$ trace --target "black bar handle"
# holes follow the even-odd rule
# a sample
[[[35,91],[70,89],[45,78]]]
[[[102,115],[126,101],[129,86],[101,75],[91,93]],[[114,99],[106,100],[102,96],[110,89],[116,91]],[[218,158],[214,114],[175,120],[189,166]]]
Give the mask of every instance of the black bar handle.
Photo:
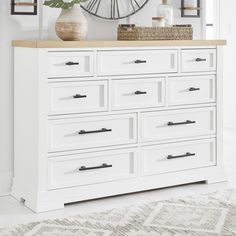
[[[186,120],[188,121],[176,123],[172,122],[168,122],[167,125],[170,126],[184,125],[192,124],[196,123],[196,121]]]
[[[135,60],[134,63],[136,64],[147,63],[147,61],[145,60]]]
[[[83,95],[77,94],[72,97],[75,99],[82,98],[86,98],[87,96],[88,95]]]
[[[196,60],[194,61],[198,62],[207,61],[207,59],[203,58],[196,58]]]
[[[190,90],[188,91],[199,91],[201,89],[199,88],[192,87],[188,89]]]
[[[90,131],[80,130],[78,133],[79,135],[90,134],[94,133],[98,133],[111,132],[112,130],[113,129],[101,128],[103,129]]]
[[[79,62],[74,62],[71,61],[64,63],[69,66],[75,65],[79,65]]]
[[[144,91],[135,91],[135,95],[139,95],[146,94],[148,93]]]
[[[111,168],[112,166],[113,165],[109,165],[105,163],[100,166],[91,167],[81,166],[79,169],[79,171],[83,171],[90,170],[98,169]]]
[[[195,156],[196,154],[195,153],[191,153],[187,152],[186,154],[182,155],[175,156],[171,155],[168,155],[167,158],[168,160],[172,159],[176,159],[181,158]]]

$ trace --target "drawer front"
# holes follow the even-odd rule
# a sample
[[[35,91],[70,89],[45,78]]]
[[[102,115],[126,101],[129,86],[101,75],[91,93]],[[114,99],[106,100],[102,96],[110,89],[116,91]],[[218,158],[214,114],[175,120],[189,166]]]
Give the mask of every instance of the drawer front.
[[[202,72],[215,71],[216,69],[216,50],[214,49],[199,49],[191,50],[185,49],[187,50],[182,50],[182,65],[181,63],[182,72]]]
[[[170,78],[168,84],[168,91],[169,105],[184,105],[195,104],[206,103],[215,102],[215,76],[211,75],[209,76],[202,76],[174,78]]]
[[[102,81],[94,82],[76,82],[54,83],[49,83],[49,96],[50,100],[49,107],[49,114],[53,115],[58,114],[79,113],[88,112],[103,111],[107,110],[107,81]]]
[[[135,177],[137,174],[137,161],[136,152],[133,150],[122,150],[120,151],[104,152],[97,154],[92,153],[88,154],[81,154],[69,156],[65,156],[52,158],[48,160],[48,188],[53,189],[69,187],[99,183],[131,178]]]
[[[128,51],[98,51],[98,75],[102,76],[105,75],[119,75],[137,74],[160,73],[172,73],[177,72],[177,50],[137,50],[133,51],[132,50]]]
[[[176,143],[175,144],[159,145],[147,147],[143,148],[142,153],[142,176],[148,175],[152,175],[170,172],[179,171],[190,169],[212,166],[216,164],[215,143],[215,139],[208,139],[206,140],[196,141]]]
[[[49,52],[48,55],[48,71],[47,73],[49,78],[58,77],[76,77],[89,76],[93,76],[93,61],[94,55],[92,51],[82,52],[78,52],[74,51],[76,52]]]
[[[215,108],[201,108],[199,109],[185,109],[177,111],[152,112],[143,113],[141,120],[141,141],[157,141],[161,140],[191,137],[215,134]]]
[[[131,80],[116,80],[112,82],[112,88],[111,92],[112,100],[112,109],[114,110],[134,108],[152,107],[156,107],[163,106],[165,102],[165,79],[133,79],[135,80],[129,79]]]
[[[49,144],[48,151],[50,152],[72,150],[80,149],[85,148],[100,147],[112,145],[126,144],[135,143],[137,139],[137,135],[136,114],[129,114],[127,115],[99,116],[95,117],[77,118],[70,119],[50,120],[49,123]]]

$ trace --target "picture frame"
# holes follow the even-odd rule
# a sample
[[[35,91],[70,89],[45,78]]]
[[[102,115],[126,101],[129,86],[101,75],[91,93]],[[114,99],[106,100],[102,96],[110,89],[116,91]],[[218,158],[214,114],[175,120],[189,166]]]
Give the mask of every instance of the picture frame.
[[[193,7],[187,5],[187,0],[181,0],[181,17],[198,18],[200,18],[201,5],[200,0],[193,0],[191,1],[196,1],[196,4],[193,4],[196,6],[191,6]]]
[[[38,0],[25,1],[19,0],[11,0],[11,15],[37,15],[38,11]]]

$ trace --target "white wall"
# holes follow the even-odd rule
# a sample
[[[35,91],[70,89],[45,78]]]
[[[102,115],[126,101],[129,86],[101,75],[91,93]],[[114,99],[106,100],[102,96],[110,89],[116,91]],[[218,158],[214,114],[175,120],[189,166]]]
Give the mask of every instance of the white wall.
[[[220,19],[221,17],[220,26],[220,34],[222,39],[227,39],[227,45],[224,49],[224,118],[225,128],[236,129],[236,75],[235,71],[236,65],[236,23],[235,19],[236,5],[236,0],[221,0],[220,9],[221,14]]]
[[[37,28],[37,17],[27,16],[14,17],[21,20],[19,25],[10,15],[10,0],[0,0],[0,78],[0,194],[2,194],[10,191],[10,186],[13,169],[13,51],[11,45],[11,40],[18,39],[36,39],[38,35]],[[116,30],[118,21],[105,21],[87,15],[89,22],[89,30],[88,39],[116,39]],[[151,17],[155,15],[156,9],[158,2],[157,0],[150,0],[146,7],[135,15],[130,18],[130,22],[140,25],[151,25]],[[175,14],[175,23],[191,23],[194,27],[194,38],[201,38],[200,19],[180,18],[180,0],[173,0],[176,9]],[[45,24],[48,25],[48,29],[45,35],[50,38],[55,38],[54,27],[54,22],[56,17],[59,13],[58,11],[47,8],[45,11],[44,20],[46,20]],[[235,0],[231,0],[232,3]]]

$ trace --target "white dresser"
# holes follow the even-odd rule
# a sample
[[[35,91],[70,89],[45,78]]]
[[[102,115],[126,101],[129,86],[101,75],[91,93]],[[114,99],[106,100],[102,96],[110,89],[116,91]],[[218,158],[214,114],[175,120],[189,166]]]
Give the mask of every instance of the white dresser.
[[[12,195],[23,202],[36,213],[61,208],[67,203],[182,184],[203,181],[210,183],[225,180],[223,168],[222,151],[222,48],[226,41],[157,41],[143,42],[103,41],[99,42],[21,41],[14,41],[14,138],[14,175]]]

